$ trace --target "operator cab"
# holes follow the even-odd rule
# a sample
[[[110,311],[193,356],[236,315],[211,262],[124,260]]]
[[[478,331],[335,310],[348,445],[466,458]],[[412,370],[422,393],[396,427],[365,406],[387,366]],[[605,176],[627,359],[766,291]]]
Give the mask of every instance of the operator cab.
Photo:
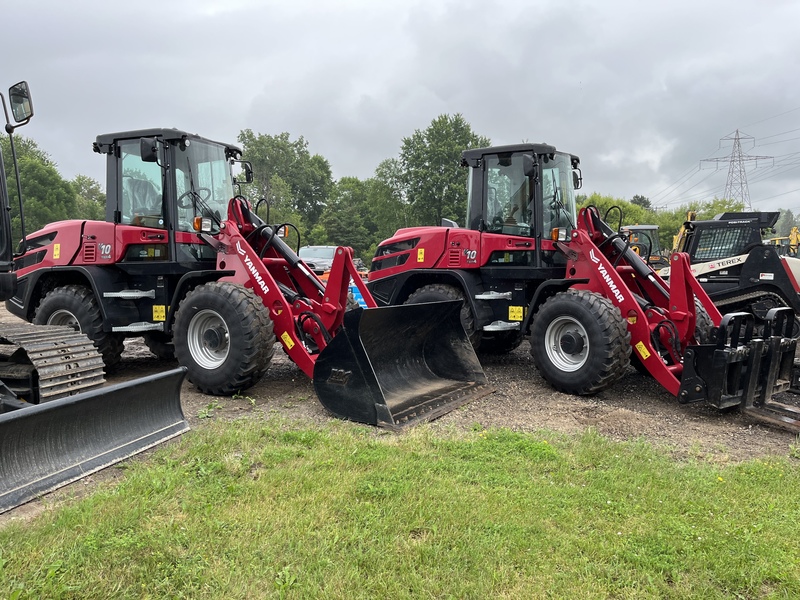
[[[108,154],[107,222],[141,229],[140,238],[148,242],[129,244],[122,262],[164,260],[190,264],[199,261],[213,261],[216,253],[203,242],[196,227],[199,219],[205,221],[207,230],[216,231],[227,216],[228,201],[235,195],[231,163],[242,154],[239,148],[205,139],[176,129],[151,129],[100,135],[94,145],[95,152]],[[252,181],[251,171],[246,169],[248,180]]]
[[[579,186],[580,180],[578,168],[579,160],[576,156],[556,151],[554,147],[544,144],[519,144],[492,148],[468,150],[462,154],[462,164],[470,167],[468,183],[468,228],[490,233],[550,239],[552,228],[574,226],[576,219],[575,191]]]

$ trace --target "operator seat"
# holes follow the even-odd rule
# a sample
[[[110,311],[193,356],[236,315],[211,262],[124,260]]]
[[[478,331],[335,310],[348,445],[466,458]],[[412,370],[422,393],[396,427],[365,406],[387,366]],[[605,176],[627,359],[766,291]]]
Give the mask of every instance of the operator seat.
[[[134,224],[154,227],[163,226],[162,203],[161,196],[151,181],[132,177],[123,177],[123,198],[131,213],[131,222]]]

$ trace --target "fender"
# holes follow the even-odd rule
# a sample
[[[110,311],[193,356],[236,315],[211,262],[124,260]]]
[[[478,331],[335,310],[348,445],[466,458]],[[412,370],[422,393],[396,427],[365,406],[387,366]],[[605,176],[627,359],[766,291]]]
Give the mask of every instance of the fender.
[[[367,282],[367,287],[379,306],[401,305],[413,291],[424,285],[435,283],[449,283],[460,287],[464,292],[467,301],[478,322],[488,321],[491,315],[490,311],[475,300],[475,295],[484,291],[483,281],[480,272],[461,270],[429,269],[416,269],[395,274],[378,280]]]
[[[228,270],[223,271],[217,270],[202,270],[189,272],[182,276],[178,282],[170,303],[166,318],[165,325],[167,331],[171,331],[175,314],[180,303],[188,292],[192,289],[200,285],[234,275],[236,271]]]
[[[585,284],[590,281],[587,279],[552,279],[543,282],[538,286],[533,295],[530,303],[528,307],[526,316],[521,325],[521,331],[524,333],[529,332],[531,323],[534,315],[539,306],[550,297],[571,287],[577,284]]]
[[[107,280],[107,269],[98,267],[65,266],[63,267],[52,267],[48,269],[39,269],[19,278],[16,294],[5,303],[7,310],[22,319],[31,322],[33,318],[35,309],[39,302],[33,302],[34,294],[41,296],[42,278],[56,277],[60,285],[76,284],[85,285],[90,288],[97,299],[101,297],[100,289],[97,284],[98,280]],[[107,317],[105,306],[99,301],[101,314],[105,323]]]

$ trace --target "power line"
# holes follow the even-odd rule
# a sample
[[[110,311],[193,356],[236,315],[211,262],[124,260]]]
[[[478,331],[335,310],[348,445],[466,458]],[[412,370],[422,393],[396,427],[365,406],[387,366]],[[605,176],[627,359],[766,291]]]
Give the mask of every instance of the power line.
[[[750,127],[754,125],[759,124],[777,117],[783,116],[790,113],[795,111],[800,110],[800,106],[789,110],[755,122],[745,125],[745,127]]]

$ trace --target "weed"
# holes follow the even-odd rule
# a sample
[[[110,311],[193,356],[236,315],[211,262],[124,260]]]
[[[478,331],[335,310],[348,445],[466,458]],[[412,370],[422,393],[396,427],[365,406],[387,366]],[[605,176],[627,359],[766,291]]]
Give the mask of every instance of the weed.
[[[278,593],[280,598],[285,598],[288,591],[297,585],[297,578],[287,565],[280,572],[276,573],[273,584]]]
[[[253,398],[249,396],[241,394],[242,393],[236,392],[232,397],[232,399],[237,400],[246,400],[252,408],[256,406],[256,400]]]
[[[795,443],[789,445],[789,457],[796,459],[800,459],[800,436],[797,436]]]
[[[213,417],[214,411],[220,407],[219,401],[213,400],[198,412],[198,419],[205,419]]]

